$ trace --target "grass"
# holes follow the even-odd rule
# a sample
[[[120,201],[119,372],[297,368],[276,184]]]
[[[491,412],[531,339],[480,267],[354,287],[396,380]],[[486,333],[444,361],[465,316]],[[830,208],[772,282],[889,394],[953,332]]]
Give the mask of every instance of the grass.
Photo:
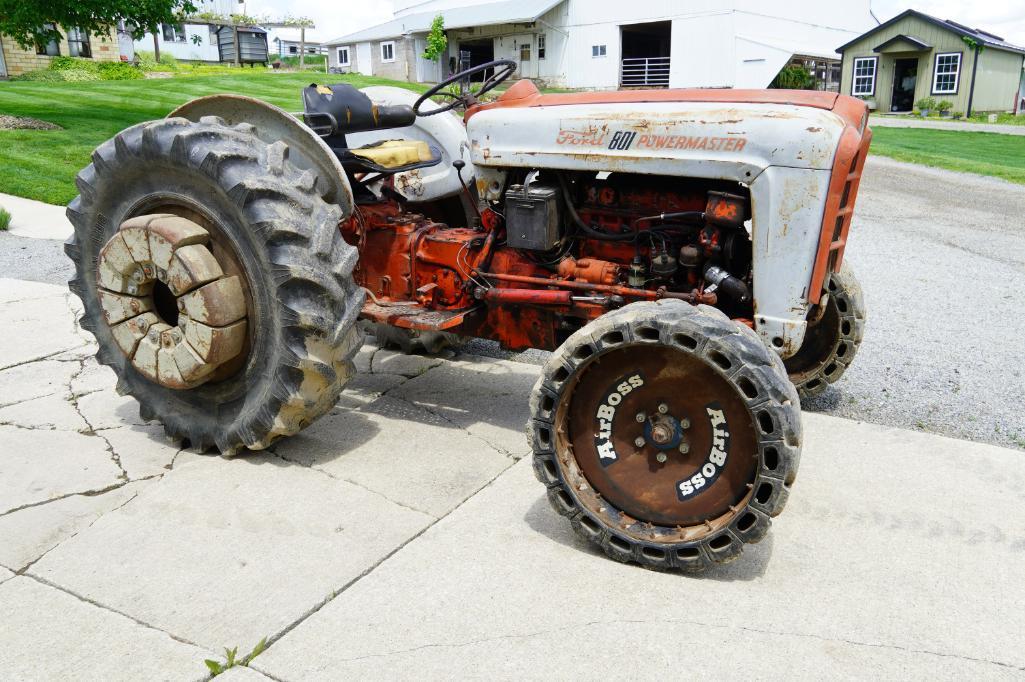
[[[241,73],[239,68],[229,75],[198,76],[148,80],[50,83],[38,82],[0,82],[0,112],[18,116],[27,116],[55,123],[64,129],[53,131],[23,130],[0,130],[2,192],[55,204],[67,204],[77,195],[74,179],[78,171],[89,163],[92,150],[123,129],[140,122],[163,117],[180,104],[199,96],[220,93],[244,94],[262,99],[292,111],[301,110],[300,90],[312,81],[309,73],[272,73],[265,69],[251,73]],[[346,82],[358,87],[381,84],[402,86],[415,91],[424,91],[426,86],[357,75],[318,74],[317,81],[331,84]]]
[[[9,229],[12,216],[9,211],[2,207],[0,207],[0,231],[5,231]]]
[[[1025,136],[1014,136],[993,133],[947,130],[908,128],[888,128],[879,126],[873,129],[872,153],[907,162],[1001,178],[1020,184],[1025,184]]]

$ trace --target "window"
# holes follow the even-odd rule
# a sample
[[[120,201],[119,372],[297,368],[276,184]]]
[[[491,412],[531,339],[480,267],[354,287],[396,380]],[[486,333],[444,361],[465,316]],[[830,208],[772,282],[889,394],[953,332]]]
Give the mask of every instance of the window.
[[[91,50],[88,32],[77,28],[73,28],[67,30],[67,38],[70,56],[74,57],[91,58]]]
[[[394,53],[394,44],[393,40],[388,42],[382,42],[380,46],[381,52],[381,60],[384,62],[392,62],[395,60]]]
[[[546,51],[546,34],[541,33],[537,35],[538,51],[538,59],[545,59]]]
[[[531,48],[530,44],[520,44],[520,61],[530,61],[531,57]]]
[[[932,94],[955,94],[958,89],[962,53],[942,53],[936,55],[933,80]]]
[[[315,47],[308,47],[307,49],[307,53],[312,55],[313,54],[317,54],[317,48]]]
[[[607,54],[607,46],[603,44],[601,45],[592,45],[592,58],[605,57]]]
[[[37,49],[36,51],[38,55],[55,56],[60,56],[59,43],[55,40],[51,40],[47,43],[43,44],[37,44]],[[54,23],[43,24],[43,29],[51,31],[56,30]]]
[[[187,37],[183,25],[163,24],[162,29],[163,38],[164,42],[187,42]]]
[[[350,66],[349,47],[343,47],[338,49],[337,54],[338,66]]]
[[[854,58],[853,67],[852,95],[870,96],[874,94],[876,77],[877,57]]]
[[[288,47],[288,50],[290,54],[298,54],[298,47],[293,45]]]

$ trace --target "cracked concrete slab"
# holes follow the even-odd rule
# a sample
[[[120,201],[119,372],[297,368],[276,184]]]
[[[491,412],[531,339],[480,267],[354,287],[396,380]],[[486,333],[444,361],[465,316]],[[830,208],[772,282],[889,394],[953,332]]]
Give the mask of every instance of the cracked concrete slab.
[[[20,571],[64,541],[85,529],[103,515],[121,506],[134,497],[148,481],[130,483],[98,495],[75,495],[0,516],[0,563]]]
[[[240,666],[236,666],[231,668],[227,671],[217,676],[219,682],[268,682],[272,679],[249,667]]]
[[[32,299],[21,299],[3,304],[0,308],[0,327],[5,331],[0,337],[0,370],[52,356],[88,344],[77,330],[74,315],[69,308],[66,295],[50,296]],[[52,285],[36,284],[33,286],[58,289]],[[1,288],[11,280],[1,280]]]
[[[106,443],[101,438],[69,431],[29,429],[0,425],[0,514],[28,505],[40,504],[63,496],[101,491],[121,484],[121,471],[112,459]]]
[[[113,389],[116,383],[116,375],[109,367],[100,365],[93,357],[83,361],[82,366],[70,382],[71,394],[77,397],[105,389]]]
[[[807,449],[790,504],[761,544],[747,548],[739,560],[701,577],[658,573],[610,561],[577,536],[550,507],[526,460],[521,462],[284,637],[257,660],[256,668],[285,679],[398,678],[413,676],[578,678],[629,664],[630,677],[661,678],[699,667],[711,677],[734,676],[741,670],[784,671],[787,676],[817,678],[827,669],[831,676],[934,679],[1009,678],[1025,670],[1025,613],[1007,591],[1025,582],[1024,461],[1013,451],[815,415],[805,415]]]
[[[84,395],[77,400],[78,410],[92,429],[96,430],[117,428],[127,426],[144,426],[148,423],[139,415],[139,406],[137,401],[130,396],[120,396],[112,389],[106,389]]]
[[[445,361],[443,357],[408,354],[393,350],[379,349],[372,356],[371,371],[375,373],[384,373],[397,374],[409,377],[419,376]]]
[[[344,411],[326,416],[299,434],[276,445],[274,451],[286,459],[319,469],[339,479],[352,481],[402,504],[438,517],[444,515],[513,463],[500,452],[456,425],[414,404],[386,395],[357,411]]]
[[[60,362],[53,360],[47,360],[19,365],[0,372],[0,407],[4,407],[32,399],[55,394],[66,396],[72,377],[80,370],[76,362]]]
[[[0,567],[0,584],[15,576],[13,572],[1,566]]]
[[[232,459],[210,456],[180,464],[118,511],[107,513],[86,530],[61,544],[31,567],[28,572],[173,634],[218,651],[226,646],[249,650],[262,638],[273,636],[321,605],[324,601],[422,530],[433,520],[427,515],[396,505],[375,493],[267,455]]]
[[[464,358],[445,363],[431,370],[429,374],[417,377],[391,391],[389,395],[412,401],[452,422],[506,454],[519,458],[529,451],[524,429],[529,417],[528,397],[536,381],[540,368],[534,365],[505,360],[485,358]]]
[[[409,380],[409,378],[398,374],[385,374],[358,373],[345,387],[334,409],[337,411],[351,409],[357,409],[374,401],[383,394],[392,390],[401,384]]]
[[[167,472],[176,455],[181,449],[181,443],[166,436],[162,424],[141,426],[135,425],[101,430],[98,435],[107,441],[118,457],[119,463],[129,480],[134,480],[161,475]]]
[[[68,679],[125,680],[206,680],[209,676],[203,660],[211,654],[195,646],[175,640],[166,634],[27,577],[18,577],[0,584],[0,668],[5,679],[22,681]]]
[[[0,409],[0,424],[18,426],[28,429],[42,429],[84,432],[89,430],[89,426],[65,395],[54,394],[17,403]]]

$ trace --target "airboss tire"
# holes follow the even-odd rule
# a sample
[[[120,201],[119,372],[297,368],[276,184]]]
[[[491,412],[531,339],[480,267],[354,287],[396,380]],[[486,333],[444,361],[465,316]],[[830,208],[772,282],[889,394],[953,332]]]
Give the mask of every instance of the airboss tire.
[[[782,511],[797,472],[802,437],[799,399],[777,355],[765,347],[755,333],[713,308],[668,300],[635,303],[598,318],[573,334],[547,361],[531,396],[531,419],[528,425],[535,475],[546,487],[548,500],[556,511],[568,519],[575,531],[614,559],[660,569],[699,571],[736,559],[745,544],[759,542],[769,529],[770,519]]]
[[[826,286],[827,299],[824,310],[809,323],[802,345],[794,355],[784,361],[790,378],[795,385],[802,399],[821,394],[831,384],[837,382],[854,360],[864,336],[864,327],[867,315],[862,289],[849,264],[845,260],[839,272],[831,273]]]
[[[214,446],[224,453],[265,448],[278,438],[294,434],[328,411],[355,370],[351,360],[364,338],[356,323],[364,293],[353,282],[352,271],[359,254],[344,242],[337,227],[343,210],[326,202],[318,191],[316,175],[290,164],[286,144],[261,142],[251,124],[228,125],[218,117],[205,117],[198,122],[176,117],[140,124],[125,130],[93,151],[92,162],[75,179],[80,192],[66,210],[75,232],[64,248],[77,270],[69,286],[84,302],[83,327],[97,336],[99,362],[115,370],[118,391],[138,399],[142,418],[160,420],[168,434],[203,450]],[[115,285],[99,286],[100,252],[123,226],[156,224],[146,216],[180,216],[208,233],[202,242],[229,276],[237,276],[245,297],[245,338],[240,348],[231,347],[213,376],[186,382],[159,381],[139,369],[140,363],[114,336],[103,296]],[[214,276],[204,275],[182,285],[190,289]],[[208,311],[212,325],[227,321]]]

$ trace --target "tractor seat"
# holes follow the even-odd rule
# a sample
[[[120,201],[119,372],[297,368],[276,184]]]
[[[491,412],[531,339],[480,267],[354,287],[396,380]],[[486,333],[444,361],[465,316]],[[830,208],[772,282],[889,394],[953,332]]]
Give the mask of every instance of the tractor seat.
[[[345,135],[351,133],[406,127],[414,124],[416,116],[410,105],[380,105],[373,103],[367,95],[349,84],[323,85],[312,84],[303,89],[304,119],[307,125],[323,138],[345,168],[351,172],[396,173],[438,165],[443,159],[440,150],[419,140],[391,140],[381,141],[358,148],[349,148]]]
[[[365,131],[405,127],[413,124],[416,118],[411,105],[378,105],[373,103],[368,96],[349,84],[339,84],[328,86],[312,84],[302,90],[306,124],[323,136],[332,136]]]

